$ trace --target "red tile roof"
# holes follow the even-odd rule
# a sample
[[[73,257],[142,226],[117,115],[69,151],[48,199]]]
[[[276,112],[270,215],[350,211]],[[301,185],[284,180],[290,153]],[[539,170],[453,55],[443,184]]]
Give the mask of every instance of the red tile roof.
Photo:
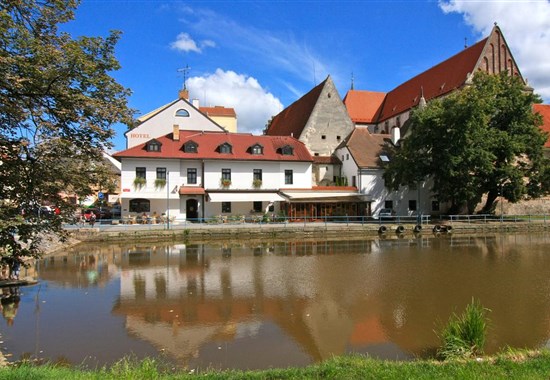
[[[146,142],[113,155],[116,159],[125,158],[166,158],[189,159],[236,160],[265,161],[283,161],[312,162],[313,158],[303,143],[290,136],[257,136],[250,134],[215,132],[201,132],[185,130],[180,130],[180,141],[174,141],[172,133],[156,139],[161,145],[161,151],[146,151]],[[194,141],[198,146],[198,153],[183,152],[182,147],[187,141]],[[232,147],[232,154],[218,153],[218,147],[224,143],[229,143]],[[251,154],[250,147],[259,143],[263,148],[263,155],[258,155]],[[282,155],[279,149],[287,145],[293,147],[293,155]]]
[[[341,162],[337,157],[333,156],[314,156],[313,158],[313,162],[316,164],[337,164],[335,165],[341,164]]]
[[[359,168],[376,168],[380,166],[380,156],[383,152],[383,148],[390,136],[386,134],[371,134],[366,127],[363,127],[355,129],[348,139],[347,143],[347,147]]]
[[[463,86],[469,73],[474,73],[477,64],[482,54],[488,38],[485,38],[477,43],[402,84],[397,87],[388,93],[381,110],[378,120],[380,122],[397,115],[417,105],[420,99],[422,90],[426,101],[443,95]]]
[[[228,108],[221,106],[216,106],[214,107],[199,107],[199,110],[203,113],[210,117],[236,117],[236,113],[234,109],[232,108]]]
[[[276,136],[290,136],[292,135],[299,138],[314,108],[328,78],[327,79],[315,87],[310,91],[299,99],[286,108],[280,113],[273,118],[266,132],[267,135]]]
[[[376,122],[381,107],[386,96],[386,93],[369,91],[349,90],[343,101],[346,107],[350,117],[354,123],[372,123]]]
[[[546,142],[544,146],[547,148],[550,148],[550,105],[548,104],[535,104],[533,108],[534,108],[534,111],[539,113],[543,118],[543,124],[540,128],[545,132],[549,134]]]

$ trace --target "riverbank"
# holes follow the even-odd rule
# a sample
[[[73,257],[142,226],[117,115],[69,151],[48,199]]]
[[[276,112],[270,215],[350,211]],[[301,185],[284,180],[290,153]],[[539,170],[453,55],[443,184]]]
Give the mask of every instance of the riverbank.
[[[0,379],[26,379],[30,378],[51,379],[146,379],[209,379],[362,379],[520,379],[547,379],[550,372],[550,351],[522,351],[484,358],[441,362],[432,360],[423,360],[403,362],[375,360],[359,355],[337,357],[323,362],[302,368],[273,369],[258,371],[218,371],[212,370],[198,371],[176,370],[153,359],[149,359],[139,362],[124,360],[110,367],[106,367],[96,370],[81,370],[52,364],[41,366],[21,364],[0,368]]]
[[[204,224],[192,223],[171,225],[169,230],[163,225],[102,225],[93,228],[89,227],[77,228],[70,230],[72,245],[81,242],[110,242],[133,241],[138,242],[161,241],[180,241],[203,242],[237,240],[269,240],[314,239],[382,237],[387,238],[398,238],[446,233],[475,235],[480,234],[509,232],[542,231],[550,229],[550,224],[546,220],[536,221],[500,222],[496,221],[486,222],[455,222],[441,221],[422,225],[420,230],[415,224],[377,223],[292,223],[280,223],[260,224],[250,223]],[[67,246],[62,245],[49,250],[50,253]]]

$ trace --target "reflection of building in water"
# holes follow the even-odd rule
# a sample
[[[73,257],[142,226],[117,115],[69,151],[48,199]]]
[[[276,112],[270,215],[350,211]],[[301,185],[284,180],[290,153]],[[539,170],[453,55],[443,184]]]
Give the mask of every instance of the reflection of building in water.
[[[361,265],[354,265],[364,260],[360,254],[349,265],[339,268],[332,267],[328,262],[316,260],[314,255],[332,255],[370,252],[373,241],[305,242],[261,244],[252,247],[223,245],[206,251],[202,245],[189,245],[185,247],[171,248],[162,253],[148,249],[134,250],[123,256],[122,264],[120,298],[114,308],[114,313],[126,316],[126,326],[132,333],[152,343],[157,347],[184,361],[197,356],[201,348],[214,341],[234,341],[241,330],[254,335],[265,321],[275,322],[298,347],[316,361],[349,351],[351,346],[363,347],[387,341],[382,324],[378,321],[375,307],[365,314],[355,308],[357,291],[347,298],[345,294],[349,283],[335,284],[330,276],[346,276],[360,284],[369,287],[370,280],[363,275]],[[296,255],[292,261],[283,255]]]
[[[122,256],[121,252],[128,249],[127,247],[123,248],[111,246],[101,246],[81,245],[76,253],[71,249],[68,255],[64,256],[51,256],[37,262],[37,268],[40,273],[40,277],[44,280],[55,282],[64,285],[77,287],[104,286],[113,278],[118,276],[118,268]]]

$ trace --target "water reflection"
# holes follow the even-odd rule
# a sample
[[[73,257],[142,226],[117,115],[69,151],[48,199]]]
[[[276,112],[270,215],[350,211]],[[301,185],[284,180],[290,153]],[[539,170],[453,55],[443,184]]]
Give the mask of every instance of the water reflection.
[[[427,354],[439,343],[433,330],[446,321],[453,311],[460,311],[474,297],[491,310],[492,327],[489,336],[487,351],[492,352],[507,345],[514,347],[541,347],[549,337],[550,285],[546,269],[550,267],[550,237],[543,235],[452,236],[334,241],[314,241],[228,244],[82,246],[65,256],[46,259],[39,264],[39,276],[48,283],[47,292],[52,297],[59,288],[77,289],[81,298],[93,289],[104,289],[87,308],[75,306],[68,317],[87,318],[95,330],[95,344],[82,344],[82,333],[77,328],[70,330],[72,340],[55,349],[77,363],[90,354],[101,364],[133,352],[143,356],[161,352],[180,366],[231,368],[265,368],[275,366],[300,366],[344,353],[357,352],[388,359],[405,359]],[[41,345],[48,353],[50,342],[42,340]],[[61,316],[57,322],[66,326],[69,322]],[[31,350],[21,346],[21,352]]]

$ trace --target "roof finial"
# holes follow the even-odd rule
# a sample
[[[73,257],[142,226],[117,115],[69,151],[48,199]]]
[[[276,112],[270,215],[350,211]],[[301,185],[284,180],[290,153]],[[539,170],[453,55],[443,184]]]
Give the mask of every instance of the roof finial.
[[[354,90],[354,75],[352,71],[351,76],[351,90]]]
[[[467,37],[465,37],[464,40],[464,48],[466,49],[468,47],[467,42]]]
[[[422,108],[426,107],[426,101],[424,97],[423,86],[421,86],[421,96],[419,100],[419,104],[418,105],[420,109],[424,109]]]
[[[185,90],[187,89],[186,86],[187,75],[191,68],[190,68],[187,63],[186,66],[184,68],[180,68],[176,70],[180,73],[183,73],[183,90]]]

